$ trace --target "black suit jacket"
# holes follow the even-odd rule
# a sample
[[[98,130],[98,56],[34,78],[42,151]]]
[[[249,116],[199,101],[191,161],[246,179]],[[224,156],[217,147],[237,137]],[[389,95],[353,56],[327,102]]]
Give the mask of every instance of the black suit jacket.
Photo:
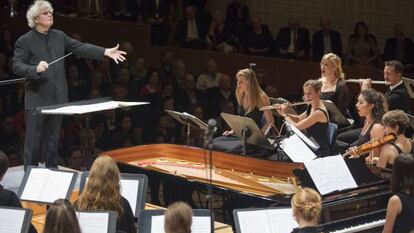
[[[324,42],[323,33],[320,29],[320,31],[316,31],[313,36],[312,44],[312,48],[313,56],[314,61],[320,61],[324,54]],[[342,47],[341,36],[339,32],[338,31],[330,30],[330,35],[331,51],[340,57],[342,57]]]
[[[390,88],[385,94],[389,107],[389,110],[393,110],[398,109],[402,110],[408,113],[410,113],[409,102],[410,104],[408,93],[403,82],[401,84],[394,88],[391,92]]]
[[[297,33],[297,37],[298,51],[303,50],[304,50],[307,55],[310,49],[310,43],[309,32],[307,29],[300,27]],[[288,27],[284,27],[279,30],[277,38],[277,44],[279,49],[283,49],[287,50],[290,44],[291,38],[291,29]]]
[[[179,21],[179,22],[176,29],[176,34],[175,36],[181,47],[185,47],[187,34],[188,26],[188,20],[185,18],[184,18]],[[197,32],[198,30],[199,39],[204,40],[206,39],[207,33],[207,27],[204,21],[200,18],[196,18]]]
[[[5,189],[0,185],[0,206],[13,207],[22,208],[21,204],[19,199],[15,193],[9,190]],[[29,233],[37,233],[37,231],[32,224],[30,224]]]
[[[392,60],[396,59],[396,52],[397,42],[396,38],[391,38],[387,40],[385,45],[383,57],[385,61]],[[412,40],[408,38],[405,38],[404,43],[404,53],[406,61],[402,61],[400,62],[409,63],[413,63],[414,61],[414,44]]]

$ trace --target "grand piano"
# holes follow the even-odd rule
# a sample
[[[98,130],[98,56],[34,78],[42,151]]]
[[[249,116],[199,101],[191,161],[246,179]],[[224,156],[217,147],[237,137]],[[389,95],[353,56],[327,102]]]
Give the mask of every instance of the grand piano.
[[[225,195],[226,203],[224,208],[231,213],[232,209],[239,208],[279,206],[289,206],[291,196],[300,186],[315,187],[303,164],[299,163],[278,162],[258,159],[215,151],[211,153],[203,149],[179,145],[167,144],[153,144],[120,149],[109,151],[103,153],[113,158],[118,162],[121,172],[143,173],[149,176],[149,180],[154,175],[163,175],[169,180],[173,179],[179,182],[187,182],[200,189],[207,187],[212,187],[215,194]],[[379,171],[374,168],[368,169],[362,160],[354,160],[347,163],[358,185],[358,188],[334,192],[323,196],[323,209],[320,228],[327,232],[359,232],[353,228],[365,223],[363,230],[373,228],[381,228],[385,215],[386,203],[391,194],[389,190],[389,181],[378,177]],[[352,231],[340,231],[348,227]],[[211,157],[211,170],[209,166]]]

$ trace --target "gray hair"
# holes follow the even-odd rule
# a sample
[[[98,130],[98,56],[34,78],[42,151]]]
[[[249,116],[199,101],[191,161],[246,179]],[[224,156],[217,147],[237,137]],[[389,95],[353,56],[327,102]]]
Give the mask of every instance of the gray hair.
[[[33,2],[33,3],[29,8],[26,14],[27,21],[30,28],[34,28],[36,25],[35,20],[41,13],[41,11],[46,9],[47,10],[52,12],[53,14],[53,8],[50,2],[43,0],[37,0]]]

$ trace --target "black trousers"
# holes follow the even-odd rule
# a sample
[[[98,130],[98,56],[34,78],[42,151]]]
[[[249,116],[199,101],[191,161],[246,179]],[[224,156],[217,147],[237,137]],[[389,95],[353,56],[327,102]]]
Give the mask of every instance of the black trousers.
[[[62,117],[58,115],[46,115],[36,114],[32,111],[26,109],[25,114],[26,128],[26,132],[24,148],[24,153],[23,158],[25,171],[29,165],[39,166],[37,165],[42,155],[44,156],[47,168],[56,168],[58,164],[58,148]]]

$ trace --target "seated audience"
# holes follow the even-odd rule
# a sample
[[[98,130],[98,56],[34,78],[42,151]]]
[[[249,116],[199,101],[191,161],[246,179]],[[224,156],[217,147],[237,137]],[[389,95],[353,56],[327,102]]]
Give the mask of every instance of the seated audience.
[[[133,212],[129,203],[121,194],[120,187],[120,173],[116,163],[111,157],[102,155],[95,160],[89,172],[89,178],[82,193],[80,195],[75,204],[76,210],[95,211],[116,211],[118,216],[116,231],[122,231],[126,233],[136,233],[136,229],[135,229]]]
[[[394,37],[386,40],[383,57],[384,60],[397,60],[401,62],[404,66],[404,70],[407,72],[414,72],[414,43],[411,38],[406,37],[404,30],[403,25],[397,23],[394,27]]]
[[[176,29],[176,33],[175,38],[179,43],[180,47],[186,48],[199,49],[205,49],[206,45],[206,37],[208,29],[204,21],[201,17],[198,17],[197,13],[195,8],[191,6],[187,6],[185,9],[185,15],[179,22]]]
[[[378,167],[387,168],[392,168],[395,159],[399,154],[403,153],[407,153],[411,152],[412,148],[412,141],[404,135],[406,128],[409,127],[409,119],[407,115],[401,110],[393,110],[384,114],[382,120],[384,127],[386,136],[392,134],[396,136],[395,140],[381,147],[379,158],[377,165]]]
[[[404,153],[397,156],[394,162],[392,179],[391,182],[391,190],[394,195],[389,200],[387,208],[387,211],[383,233],[412,233],[414,230],[414,223],[413,219],[414,213],[414,155],[410,153]]]
[[[255,17],[252,21],[252,25],[249,25],[246,29],[243,40],[244,47],[246,47],[246,51],[248,54],[260,56],[267,56],[271,55],[273,43],[273,37],[267,25],[263,23],[260,17]]]
[[[147,0],[142,2],[143,6],[142,6],[144,14],[144,21],[151,25],[151,39],[152,45],[165,45],[169,34],[171,30],[169,23],[170,11],[173,1],[169,0]]]
[[[1,184],[0,187],[0,206],[13,207],[22,208],[22,206],[19,199],[16,194],[12,191],[6,189],[5,190]],[[1,182],[6,173],[8,169],[9,165],[9,161],[6,155],[1,151],[0,152],[0,180]],[[37,231],[32,224],[30,224],[29,233],[37,233]]]
[[[219,73],[217,62],[213,59],[209,59],[206,63],[204,73],[200,74],[196,82],[196,88],[205,92],[206,91],[211,88],[216,88],[219,86],[219,82],[221,75],[220,71]]]
[[[291,205],[293,213],[293,216],[298,223],[300,228],[295,228],[291,233],[318,233],[322,232],[317,227],[322,206],[321,205],[322,201],[321,197],[318,192],[312,189],[308,188],[301,188],[294,194],[291,200]]]
[[[298,17],[291,16],[289,19],[289,27],[284,27],[279,30],[277,38],[278,54],[280,57],[284,58],[301,60],[305,60],[308,58],[308,54],[310,49],[310,42],[309,33],[308,29],[300,27],[300,23]]]
[[[347,56],[347,64],[354,66],[370,66],[375,67],[379,54],[377,47],[377,43],[374,36],[368,33],[368,27],[366,23],[362,21],[358,21],[355,25],[353,34],[350,36],[347,47],[348,47]]]
[[[328,130],[329,116],[326,108],[320,99],[321,92],[322,82],[318,80],[309,80],[304,83],[303,87],[303,91],[305,99],[309,104],[305,112],[299,115],[287,114],[288,104],[278,104],[276,109],[279,114],[285,119],[285,121],[293,125],[300,130],[306,129],[308,135],[314,139],[318,143],[320,147],[316,154],[324,156],[329,155],[330,151],[330,145],[328,135]]]
[[[206,101],[206,94],[202,91],[198,89],[195,88],[195,80],[193,75],[192,74],[188,74],[184,76],[183,89],[177,93],[176,101],[177,103],[177,110],[182,111],[187,111],[193,106],[198,105],[196,104],[201,104]]]
[[[51,205],[47,212],[45,222],[43,233],[81,233],[81,231],[78,220],[76,214],[72,205],[68,200],[64,199],[58,199]]]
[[[210,49],[216,51],[227,53],[233,53],[237,52],[238,42],[238,38],[235,36],[233,34],[229,24],[225,23],[222,15],[217,11],[213,17],[213,18],[209,28],[207,39],[208,44]]]
[[[191,233],[192,218],[193,216],[191,207],[187,204],[183,202],[175,202],[171,204],[170,204],[165,212],[164,228],[165,232],[166,233]]]
[[[226,13],[226,17],[225,21],[229,24],[232,31],[236,36],[240,37],[242,34],[249,20],[249,9],[245,2],[245,0],[233,0],[232,2],[228,4]]]
[[[317,31],[313,34],[312,44],[312,48],[313,60],[317,62],[321,60],[324,55],[329,53],[333,53],[342,58],[342,45],[341,36],[339,32],[331,29],[331,20],[327,17],[320,17],[320,24],[321,30]]]

